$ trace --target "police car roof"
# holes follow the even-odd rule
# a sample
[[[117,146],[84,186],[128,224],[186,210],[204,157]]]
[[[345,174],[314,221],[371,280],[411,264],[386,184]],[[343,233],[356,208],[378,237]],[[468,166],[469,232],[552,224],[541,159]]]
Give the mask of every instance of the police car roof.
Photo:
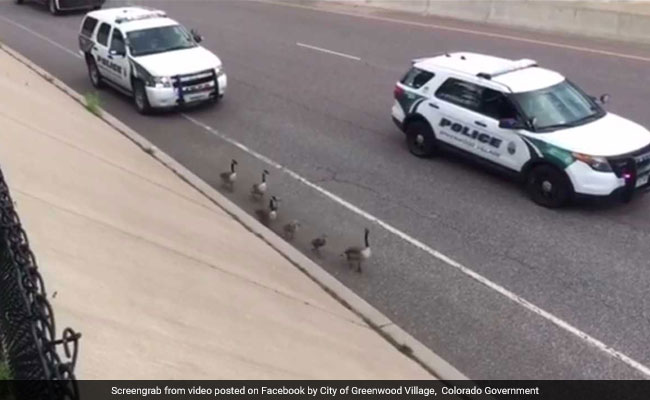
[[[140,7],[121,7],[117,8],[109,8],[91,12],[87,15],[96,19],[109,22],[116,24],[122,31],[128,31],[144,29],[162,26],[176,25],[176,22],[166,17],[163,11]]]
[[[481,54],[465,52],[449,53],[433,57],[416,60],[415,67],[434,72],[442,68],[447,70],[481,79],[486,79],[498,84],[505,86],[512,92],[525,92],[545,88],[561,82],[566,79],[556,72],[538,67],[534,60],[513,60]]]

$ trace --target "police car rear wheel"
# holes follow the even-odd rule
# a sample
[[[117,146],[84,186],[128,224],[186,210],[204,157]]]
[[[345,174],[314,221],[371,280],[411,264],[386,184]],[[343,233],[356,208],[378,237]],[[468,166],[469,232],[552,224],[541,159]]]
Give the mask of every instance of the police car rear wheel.
[[[95,61],[91,58],[89,58],[87,62],[87,63],[89,78],[92,84],[95,88],[101,88],[103,87],[103,83],[101,75],[98,69]]]
[[[549,208],[557,208],[566,205],[570,199],[572,189],[570,183],[565,175],[557,169],[548,165],[543,165],[534,168],[528,175],[526,188],[532,200],[539,205]]]
[[[420,121],[415,121],[407,125],[406,134],[409,151],[414,155],[421,158],[431,157],[435,153],[436,145],[436,141],[435,136],[431,128],[427,123]]]
[[[59,10],[55,0],[49,0],[48,5],[49,10],[52,15],[57,15],[59,14]]]
[[[134,102],[139,113],[144,114],[148,114],[151,110],[151,108],[148,100],[145,86],[142,81],[137,80],[134,84]]]

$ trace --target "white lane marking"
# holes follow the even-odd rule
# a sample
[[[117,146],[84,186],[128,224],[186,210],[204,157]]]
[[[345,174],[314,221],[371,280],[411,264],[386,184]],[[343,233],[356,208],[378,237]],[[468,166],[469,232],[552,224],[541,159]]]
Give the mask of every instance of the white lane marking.
[[[318,47],[298,42],[295,44],[300,47],[308,48],[314,50],[326,53],[331,54],[350,59],[357,61],[361,60],[361,58],[343,53],[338,52]]]
[[[490,32],[455,27],[443,25],[417,22],[395,18],[366,15],[350,12],[324,9],[305,5],[297,4],[281,3],[276,1],[262,0],[255,1],[274,5],[306,9],[314,11],[329,13],[379,21],[397,23],[401,24],[468,34],[528,43],[577,51],[596,54],[629,59],[646,62],[650,62],[650,57],[646,57],[592,48],[526,38]]]
[[[0,16],[0,20],[2,20],[27,32],[39,38],[60,49],[73,56],[78,58],[82,58],[81,55],[56,42],[41,34],[19,23],[13,21],[3,16]]]
[[[634,369],[649,377],[650,377],[650,368],[609,346],[552,314],[542,309],[516,294],[470,269],[385,222],[310,181],[300,175],[265,156],[249,148],[243,144],[221,133],[209,126],[185,114],[181,114],[185,119],[254,157],[284,172],[293,178],[357,214],[378,225],[419,249],[427,253],[489,288],[494,290],[517,304],[547,320],[562,329],[568,332],[608,355],[619,360]],[[74,56],[79,57],[75,52],[57,43],[55,46]],[[34,34],[38,37],[45,38],[28,28],[22,27],[28,32]],[[52,44],[56,43],[48,39],[47,42]]]

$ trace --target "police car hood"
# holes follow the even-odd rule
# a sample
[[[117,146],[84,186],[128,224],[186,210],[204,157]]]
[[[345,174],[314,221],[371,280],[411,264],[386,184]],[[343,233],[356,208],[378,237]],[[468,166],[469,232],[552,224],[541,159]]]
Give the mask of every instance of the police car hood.
[[[152,75],[161,77],[165,76],[169,77],[177,75],[190,74],[209,69],[213,69],[221,65],[221,60],[214,54],[200,46],[197,47],[143,56],[134,57],[134,60],[147,70]]]
[[[632,152],[644,147],[650,144],[650,132],[642,126],[631,121],[611,113],[607,113],[604,117],[584,125],[559,130],[546,134],[542,134],[538,137],[551,144],[570,151],[595,156],[614,156]]]

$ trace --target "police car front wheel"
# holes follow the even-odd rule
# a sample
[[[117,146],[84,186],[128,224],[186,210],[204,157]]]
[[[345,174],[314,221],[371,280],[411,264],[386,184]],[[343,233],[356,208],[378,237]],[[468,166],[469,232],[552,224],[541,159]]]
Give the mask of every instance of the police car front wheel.
[[[134,89],[133,93],[134,101],[136,107],[139,113],[143,114],[147,114],[151,111],[151,107],[148,98],[145,86],[143,82],[137,79],[134,83]]]
[[[571,198],[572,192],[571,184],[566,175],[553,166],[547,165],[542,165],[534,168],[529,172],[526,181],[526,189],[529,195],[534,202],[542,206],[550,208],[557,208],[566,205]]]
[[[436,139],[432,129],[425,121],[415,121],[408,124],[406,128],[407,143],[410,152],[415,156],[423,158],[432,156],[435,152],[436,146]]]

